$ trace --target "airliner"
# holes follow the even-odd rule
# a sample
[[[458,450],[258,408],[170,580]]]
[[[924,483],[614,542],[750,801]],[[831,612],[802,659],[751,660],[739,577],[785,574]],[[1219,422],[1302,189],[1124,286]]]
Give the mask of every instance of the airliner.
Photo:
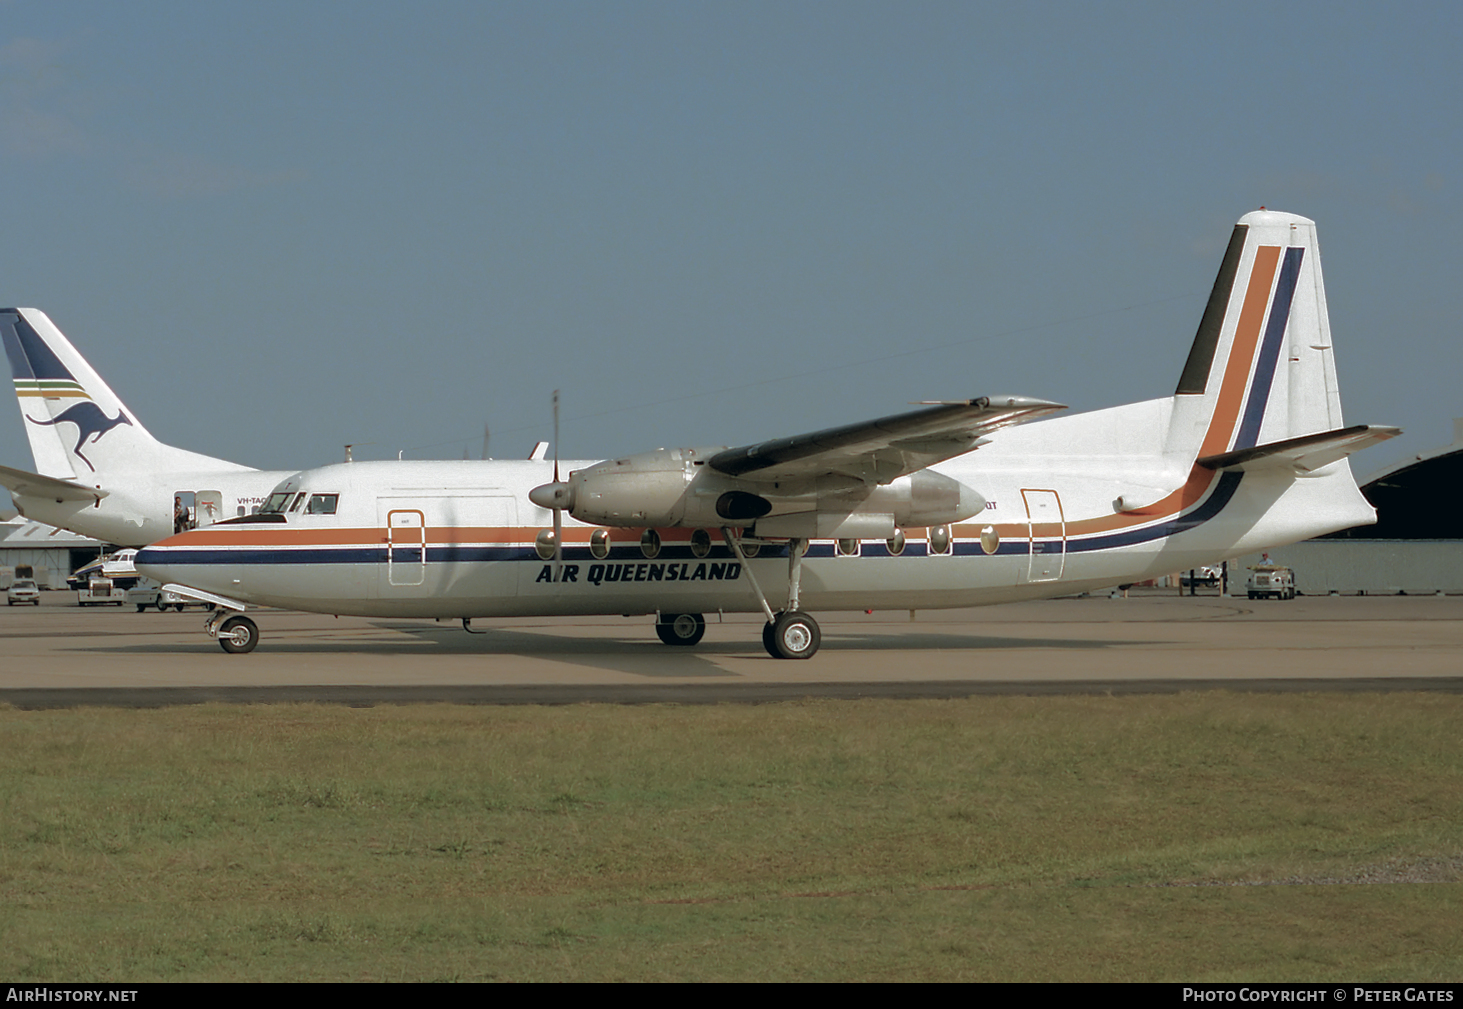
[[[1062,405],[1028,396],[996,395],[929,404],[892,416],[749,445],[659,449],[602,461],[554,462],[359,462],[306,470],[279,481],[260,511],[163,539],[138,553],[137,568],[174,591],[217,605],[205,628],[228,653],[249,652],[260,638],[247,606],[266,605],[333,614],[462,619],[571,614],[654,614],[656,634],[668,645],[692,646],[703,637],[707,612],[762,612],[765,651],[780,659],[807,659],[818,651],[822,633],[812,611],[959,607],[1056,596],[1128,583],[1376,521],[1350,470],[1348,454],[1401,433],[1395,428],[1343,423],[1314,221],[1262,208],[1238,220],[1173,395],[1093,412],[1055,416]]]
[[[13,375],[16,394],[37,472],[0,466],[0,484],[8,488],[18,510],[28,518],[124,547],[140,547],[182,530],[248,514],[263,504],[272,488],[293,471],[263,471],[160,443],[139,421],[44,313],[32,308],[0,308],[0,335]]]

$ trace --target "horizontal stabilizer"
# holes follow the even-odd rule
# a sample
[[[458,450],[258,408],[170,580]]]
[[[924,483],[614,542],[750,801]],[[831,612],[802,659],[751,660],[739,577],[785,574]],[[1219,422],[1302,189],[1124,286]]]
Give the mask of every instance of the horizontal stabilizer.
[[[1263,470],[1285,470],[1296,473],[1308,473],[1342,459],[1359,450],[1400,435],[1401,428],[1383,426],[1357,425],[1350,427],[1293,438],[1258,446],[1202,457],[1197,460],[1199,465],[1216,470],[1258,471]]]
[[[14,494],[25,496],[51,499],[57,501],[92,501],[108,496],[108,491],[57,478],[44,476],[26,471],[0,466],[0,483]]]

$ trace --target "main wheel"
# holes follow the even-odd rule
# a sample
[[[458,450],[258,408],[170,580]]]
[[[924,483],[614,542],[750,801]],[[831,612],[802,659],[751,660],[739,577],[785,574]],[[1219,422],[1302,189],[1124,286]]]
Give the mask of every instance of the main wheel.
[[[159,612],[166,612],[168,606],[160,594],[154,604]]]
[[[807,614],[799,612],[786,612],[779,615],[772,627],[772,643],[777,657],[787,659],[807,659],[817,652],[821,642],[820,630],[815,620]]]
[[[242,616],[235,616],[224,621],[218,632],[218,642],[225,652],[232,654],[241,654],[251,652],[257,645],[259,636],[257,625],[249,618]]]
[[[705,632],[705,621],[702,614],[663,614],[655,625],[657,634],[662,643],[673,646],[693,646],[701,640]]]

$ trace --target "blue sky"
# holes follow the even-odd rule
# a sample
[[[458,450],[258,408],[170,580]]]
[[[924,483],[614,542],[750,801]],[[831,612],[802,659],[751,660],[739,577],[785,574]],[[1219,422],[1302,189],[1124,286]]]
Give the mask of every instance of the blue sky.
[[[185,447],[264,468],[300,468],[339,460],[348,441],[359,458],[476,458],[490,424],[493,456],[519,457],[550,430],[550,392],[562,388],[565,457],[592,458],[670,445],[743,443],[896,412],[910,401],[1014,392],[1091,408],[1171,394],[1234,220],[1262,204],[1317,219],[1347,421],[1402,424],[1408,435],[1357,458],[1359,474],[1450,440],[1460,367],[1460,10],[1457,4],[870,4],[106,3],[0,0],[0,303],[45,309],[156,436]],[[0,426],[0,465],[33,467],[15,408]]]

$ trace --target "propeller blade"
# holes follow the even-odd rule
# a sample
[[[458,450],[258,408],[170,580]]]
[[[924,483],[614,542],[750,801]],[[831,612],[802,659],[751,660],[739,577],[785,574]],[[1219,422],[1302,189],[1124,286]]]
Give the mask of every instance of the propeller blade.
[[[557,506],[553,509],[554,529],[554,558],[553,581],[559,584],[562,567],[562,508]],[[560,391],[556,389],[553,393],[552,401],[554,457],[554,484],[560,484],[559,459],[559,411]]]

